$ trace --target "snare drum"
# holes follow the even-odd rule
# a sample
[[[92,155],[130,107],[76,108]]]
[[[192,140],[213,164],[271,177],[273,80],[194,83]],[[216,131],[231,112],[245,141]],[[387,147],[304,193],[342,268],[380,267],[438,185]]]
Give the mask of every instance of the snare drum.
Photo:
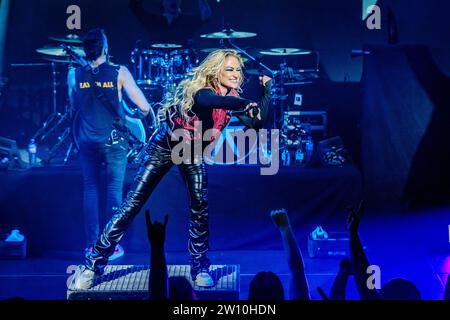
[[[156,50],[139,50],[135,49],[131,56],[131,61],[133,65],[134,74],[137,85],[154,86],[161,85],[164,79],[164,72],[163,68],[164,62],[164,53],[160,51]]]

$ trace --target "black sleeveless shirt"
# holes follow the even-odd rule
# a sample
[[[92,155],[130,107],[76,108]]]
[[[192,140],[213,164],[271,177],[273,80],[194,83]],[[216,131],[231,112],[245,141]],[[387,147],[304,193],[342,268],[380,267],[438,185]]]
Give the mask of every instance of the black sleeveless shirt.
[[[80,144],[87,143],[103,145],[107,142],[113,128],[113,124],[116,116],[108,106],[97,97],[99,91],[110,101],[109,105],[114,106],[121,118],[124,118],[124,111],[120,106],[117,83],[120,66],[104,63],[94,69],[88,66],[77,68],[75,72],[76,89],[75,94],[75,104],[79,110],[79,118],[78,139]],[[98,91],[95,92],[94,85],[98,86]]]

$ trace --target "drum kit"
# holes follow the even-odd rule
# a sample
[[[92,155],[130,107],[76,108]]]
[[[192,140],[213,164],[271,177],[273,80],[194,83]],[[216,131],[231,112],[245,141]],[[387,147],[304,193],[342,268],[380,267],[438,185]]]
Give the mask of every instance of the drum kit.
[[[160,86],[168,91],[175,85],[177,81],[181,80],[187,77],[188,72],[192,69],[196,61],[193,61],[191,52],[187,49],[182,49],[182,45],[167,43],[152,44],[151,49],[143,49],[135,48],[131,54],[131,60],[132,68],[137,84],[146,88],[151,87]]]
[[[193,68],[199,65],[199,54],[197,50],[183,48],[181,44],[169,43],[156,43],[144,48],[140,45],[133,49],[130,56],[130,68],[137,84],[143,91],[153,105],[158,105],[171,95],[179,82],[189,77]],[[313,69],[292,69],[286,62],[286,58],[315,54],[313,51],[295,48],[275,48],[256,51],[257,58],[235,44],[233,40],[256,37],[256,33],[224,29],[220,31],[201,35],[200,38],[207,39],[216,39],[220,41],[219,45],[215,48],[205,48],[198,50],[205,55],[221,48],[235,49],[242,55],[244,62],[256,67],[243,70],[247,75],[267,75],[273,78],[273,106],[280,111],[275,113],[282,116],[284,111],[284,102],[287,97],[283,86],[293,83],[301,84],[318,77],[318,63]],[[64,36],[49,36],[51,40],[56,41],[59,45],[46,46],[36,49],[43,59],[51,62],[52,66],[63,64],[70,68],[78,64],[84,65],[84,52],[82,46],[82,41],[78,35],[69,34]],[[56,106],[54,106],[54,112],[34,136],[35,140],[40,142],[48,136],[49,132],[54,131],[68,120],[73,122],[74,112],[70,106],[66,106],[66,112],[62,115],[56,112]],[[154,128],[155,119],[151,119],[152,127],[142,123],[135,126],[132,136],[139,137],[138,149],[148,142]],[[62,145],[64,140],[72,136],[73,123],[63,132],[55,145],[51,148],[49,159]],[[279,67],[272,69],[262,62],[264,57],[279,59]],[[64,164],[66,164],[72,151],[76,145],[76,141],[73,142],[65,153]],[[129,162],[139,161],[136,148],[130,152]],[[273,127],[280,128],[281,116],[274,115]],[[55,86],[52,94],[57,95]]]

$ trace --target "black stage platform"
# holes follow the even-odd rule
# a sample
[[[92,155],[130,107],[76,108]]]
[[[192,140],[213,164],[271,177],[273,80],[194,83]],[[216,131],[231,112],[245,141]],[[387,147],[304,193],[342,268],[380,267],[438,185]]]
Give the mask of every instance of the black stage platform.
[[[278,232],[271,221],[269,213],[271,209],[284,208],[288,210],[293,228],[299,238],[304,238],[318,223],[326,229],[345,230],[346,206],[357,203],[361,194],[361,179],[358,171],[355,167],[332,168],[315,168],[281,167],[277,175],[261,177],[259,167],[243,166],[208,166],[209,188],[210,228],[211,232],[210,245],[212,250],[253,250],[282,249]],[[14,227],[20,228],[27,237],[29,253],[33,255],[48,250],[82,250],[84,246],[82,207],[82,177],[80,168],[76,166],[35,168],[20,172],[10,171],[0,173],[0,227],[4,233]],[[188,234],[188,212],[187,192],[178,170],[175,166],[164,178],[146,204],[151,210],[153,219],[162,219],[164,213],[169,213],[166,250],[185,250]],[[133,223],[122,241],[129,251],[148,251],[148,242],[146,236],[144,215],[140,214]],[[128,169],[124,192],[128,190],[133,179],[135,169]],[[107,217],[103,217],[103,224],[107,221]]]

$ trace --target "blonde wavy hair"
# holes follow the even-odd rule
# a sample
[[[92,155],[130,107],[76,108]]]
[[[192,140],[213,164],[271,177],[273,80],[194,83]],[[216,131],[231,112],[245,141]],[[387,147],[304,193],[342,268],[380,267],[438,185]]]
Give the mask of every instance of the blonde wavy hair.
[[[189,78],[184,80],[179,83],[172,96],[162,103],[160,111],[167,112],[170,108],[174,107],[182,117],[184,121],[188,121],[188,114],[192,109],[194,102],[194,96],[201,88],[210,87],[217,89],[219,84],[219,75],[224,65],[226,57],[233,56],[238,59],[241,70],[241,75],[239,81],[238,92],[241,92],[241,86],[244,79],[242,68],[243,68],[243,60],[236,50],[228,49],[220,49],[210,53],[202,62],[199,66],[194,68],[189,74]]]

